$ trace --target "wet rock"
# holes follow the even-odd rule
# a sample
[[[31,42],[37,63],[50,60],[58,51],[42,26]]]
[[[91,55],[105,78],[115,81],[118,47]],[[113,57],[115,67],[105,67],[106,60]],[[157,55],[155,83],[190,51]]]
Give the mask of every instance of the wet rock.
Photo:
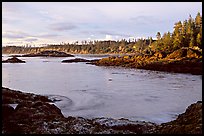
[[[53,104],[50,104],[48,98],[46,101],[37,95],[28,93],[23,93],[19,91],[10,90],[10,89],[2,87],[2,96],[3,100],[2,109],[3,116],[2,125],[2,134],[141,134],[176,133],[183,133],[198,134],[202,133],[202,102],[198,102],[188,107],[185,113],[179,115],[177,119],[173,121],[159,125],[150,122],[138,121],[131,121],[127,119],[97,118],[92,119],[88,119],[80,117],[74,117],[70,116],[68,117],[64,117],[60,109]],[[12,103],[18,103],[17,107],[15,109],[8,105],[8,104]]]
[[[85,64],[89,64],[90,61],[90,63],[91,65],[91,62],[95,62],[99,60],[100,59],[89,60],[78,58],[74,58],[76,59],[63,60],[62,63],[67,63],[80,62],[88,62],[88,63]]]
[[[157,127],[156,132],[156,133],[165,134],[198,134],[202,134],[202,103],[203,102],[199,101],[196,103],[192,104],[187,108],[185,112],[179,115],[176,120],[166,123],[164,123]]]
[[[14,108],[12,107],[8,104],[2,104],[2,112],[3,120],[9,119],[7,118],[12,115],[14,112]]]
[[[5,104],[16,104],[25,102],[30,101],[34,101],[32,102],[36,101],[49,102],[53,102],[46,96],[37,95],[30,93],[23,93],[19,91],[15,91],[8,88],[2,87],[2,103]]]
[[[74,58],[76,59],[64,60],[61,62],[66,63],[79,62],[90,62],[90,60],[83,59],[79,58]]]
[[[24,63],[26,62],[19,59],[17,57],[13,57],[6,60],[3,60],[2,63]]]
[[[137,134],[146,134],[150,132],[151,130],[155,128],[156,124],[154,123],[142,121],[131,121],[127,119],[122,118],[120,119],[104,118],[95,118],[97,119],[93,119],[93,121],[105,126],[109,127],[114,130],[127,131]]]

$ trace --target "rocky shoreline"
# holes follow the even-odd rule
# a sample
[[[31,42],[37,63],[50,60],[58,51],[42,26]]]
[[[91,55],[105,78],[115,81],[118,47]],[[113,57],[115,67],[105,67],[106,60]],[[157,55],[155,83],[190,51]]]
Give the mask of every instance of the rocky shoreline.
[[[161,134],[202,134],[202,102],[198,101],[199,102],[193,104],[188,107],[185,113],[180,114],[176,120],[158,125],[154,123],[141,121],[131,121],[127,119],[98,118],[90,119],[79,117],[64,117],[59,108],[55,106],[54,101],[45,96],[38,95],[30,93],[25,93],[18,91],[12,90],[8,88],[2,87],[2,134]]]
[[[94,62],[91,63],[98,66],[119,66],[131,68],[145,69],[148,70],[162,71],[180,73],[190,73],[196,75],[202,75],[202,52],[189,48],[183,48],[177,50],[170,54],[166,54],[161,52],[157,52],[150,54],[130,55],[121,56],[104,58],[98,61]]]

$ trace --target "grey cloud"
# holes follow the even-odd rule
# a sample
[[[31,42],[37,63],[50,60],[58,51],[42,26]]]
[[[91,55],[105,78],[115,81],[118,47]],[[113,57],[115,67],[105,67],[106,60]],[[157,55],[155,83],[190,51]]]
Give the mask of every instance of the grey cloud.
[[[76,25],[68,23],[54,23],[56,24],[52,24],[48,27],[51,29],[55,31],[63,31],[72,30],[78,28]]]
[[[27,33],[16,31],[7,31],[3,33],[2,36],[3,38],[16,39],[25,38],[30,35],[27,34]]]
[[[59,34],[42,34],[38,36],[35,37],[46,38],[54,38],[60,36]]]
[[[18,3],[11,3],[13,2],[8,3],[4,2],[3,4],[2,2],[2,10],[6,12],[11,12],[16,13],[18,10],[18,12],[23,9],[19,6],[22,6]]]
[[[26,38],[23,36],[19,35],[7,34],[3,34],[3,36],[4,38],[13,39]]]
[[[24,42],[8,42],[5,44],[22,44]]]
[[[30,42],[37,41],[39,39],[35,38],[28,38],[26,39],[25,40],[25,41]]]
[[[2,25],[5,24],[9,23],[9,19],[4,17],[2,17]]]

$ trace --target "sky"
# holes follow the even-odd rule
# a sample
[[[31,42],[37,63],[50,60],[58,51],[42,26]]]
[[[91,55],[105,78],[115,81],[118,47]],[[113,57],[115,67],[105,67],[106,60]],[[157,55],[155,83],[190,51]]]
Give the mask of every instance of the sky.
[[[202,13],[202,2],[2,2],[2,46],[21,45],[29,45],[42,46],[46,44],[73,43],[71,42],[86,40],[86,41],[95,40],[114,40],[139,38],[156,37],[156,33],[159,32],[162,34],[169,31],[172,32],[174,24],[179,21],[183,21],[191,15],[194,19],[198,12]]]

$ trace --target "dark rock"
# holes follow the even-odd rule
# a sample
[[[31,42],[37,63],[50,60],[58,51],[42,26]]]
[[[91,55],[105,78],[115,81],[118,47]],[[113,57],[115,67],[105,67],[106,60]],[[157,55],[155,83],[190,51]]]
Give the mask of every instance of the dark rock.
[[[9,57],[22,57],[22,55],[9,55]]]
[[[202,103],[200,100],[199,102],[192,104],[187,108],[185,112],[179,115],[176,120],[166,123],[164,123],[158,126],[156,130],[156,133],[167,134],[202,134]]]
[[[138,121],[131,121],[127,119],[98,118],[92,119],[87,119],[80,117],[74,117],[70,116],[66,118],[62,114],[60,109],[53,104],[49,104],[49,101],[42,99],[37,95],[32,94],[28,93],[23,93],[19,91],[10,90],[10,89],[2,87],[2,93],[3,103],[9,102],[13,102],[18,103],[17,107],[14,109],[7,104],[3,104],[2,107],[3,118],[2,123],[2,133],[5,134],[152,134],[156,134],[160,133],[165,134],[165,133],[172,134],[182,133],[197,134],[202,134],[202,102],[200,101],[188,107],[185,113],[179,115],[177,119],[173,121],[159,125],[150,122]]]
[[[92,62],[95,62],[99,60],[100,59],[89,60],[78,58],[74,58],[76,59],[64,60],[63,59],[62,63],[68,63],[79,62],[89,62],[87,63],[85,64],[89,64],[90,61],[90,65]]]
[[[12,58],[5,60],[2,61],[2,63],[24,63],[26,62],[19,59],[16,57],[12,57]]]
[[[64,60],[61,62],[66,63],[79,62],[90,62],[90,60],[83,59],[79,58],[74,58],[76,59]]]
[[[5,104],[13,104],[26,102],[30,101],[34,102],[36,101],[49,102],[53,102],[47,98],[49,97],[38,95],[37,95],[30,93],[23,93],[19,91],[15,91],[4,87],[2,87],[2,103]]]
[[[8,117],[12,115],[14,112],[14,108],[7,104],[2,104],[2,115],[4,120],[8,119]]]

